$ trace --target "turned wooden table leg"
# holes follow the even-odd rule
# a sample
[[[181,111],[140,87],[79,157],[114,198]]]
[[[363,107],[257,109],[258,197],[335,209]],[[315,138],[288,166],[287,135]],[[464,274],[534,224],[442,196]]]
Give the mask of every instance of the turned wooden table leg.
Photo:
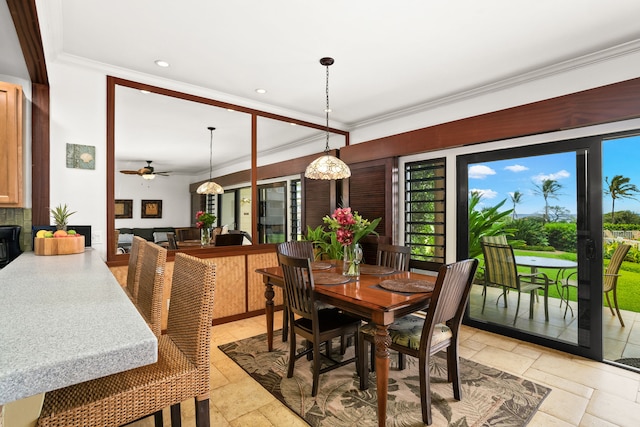
[[[274,304],[273,299],[275,295],[272,284],[267,280],[265,283],[265,300],[266,298],[265,307],[266,321],[267,325],[267,329],[268,351],[273,351],[273,343]]]
[[[378,427],[384,427],[386,422],[387,395],[388,389],[389,365],[390,365],[389,352],[389,347],[391,339],[388,333],[388,326],[384,325],[376,325],[376,334],[374,338],[375,346],[375,362],[377,386],[378,420]]]

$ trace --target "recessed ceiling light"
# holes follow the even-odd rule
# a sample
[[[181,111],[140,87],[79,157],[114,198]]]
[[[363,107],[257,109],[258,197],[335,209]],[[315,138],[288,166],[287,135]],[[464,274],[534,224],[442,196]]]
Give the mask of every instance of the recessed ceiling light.
[[[291,122],[290,123],[291,126],[295,126],[298,124]]]
[[[233,112],[236,110],[229,108],[227,108],[227,111],[229,112]]]
[[[169,63],[163,60],[156,60],[155,63],[157,66],[162,67],[169,67]]]
[[[150,91],[146,90],[141,90],[140,92],[144,94],[150,94]]]
[[[256,89],[255,91],[260,94],[264,94],[267,93],[267,90],[263,89]]]

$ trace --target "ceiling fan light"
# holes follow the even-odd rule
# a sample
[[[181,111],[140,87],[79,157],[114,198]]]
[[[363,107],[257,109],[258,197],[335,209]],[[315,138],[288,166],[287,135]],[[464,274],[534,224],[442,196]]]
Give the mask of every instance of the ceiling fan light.
[[[341,160],[336,157],[327,154],[316,159],[306,167],[305,177],[310,179],[331,180],[335,180],[348,178],[351,176],[351,172],[348,166]]]
[[[156,174],[144,174],[143,173],[142,178],[146,180],[151,180],[155,179]]]
[[[199,186],[196,190],[197,194],[222,194],[224,191],[222,187],[218,184],[212,181],[207,181]]]

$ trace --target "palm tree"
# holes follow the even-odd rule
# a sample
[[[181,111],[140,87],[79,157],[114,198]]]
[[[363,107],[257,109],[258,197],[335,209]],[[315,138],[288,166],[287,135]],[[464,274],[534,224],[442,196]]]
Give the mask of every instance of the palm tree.
[[[611,219],[612,223],[615,223],[615,200],[624,198],[635,199],[634,195],[640,191],[634,184],[630,184],[630,178],[619,175],[615,175],[609,183],[609,177],[605,177],[606,189],[605,187],[604,193],[612,197]]]
[[[548,199],[552,198],[557,200],[562,185],[555,180],[551,179],[545,179],[539,184],[534,184],[535,188],[534,192],[539,195],[542,195],[545,201],[545,208],[543,221],[546,223],[549,219],[549,208]]]
[[[514,221],[517,217],[516,210],[516,205],[521,203],[523,194],[518,191],[516,191],[512,193],[509,193],[513,206],[513,214],[512,214]]]

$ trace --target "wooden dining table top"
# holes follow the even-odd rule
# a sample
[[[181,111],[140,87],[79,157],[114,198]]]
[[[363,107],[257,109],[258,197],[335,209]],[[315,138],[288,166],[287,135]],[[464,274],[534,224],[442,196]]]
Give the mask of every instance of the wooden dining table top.
[[[417,310],[427,307],[431,296],[431,291],[419,292],[404,292],[386,289],[381,286],[381,282],[408,282],[412,281],[435,284],[436,277],[429,275],[406,271],[395,271],[389,274],[361,274],[357,277],[350,278],[342,275],[342,262],[333,262],[331,268],[319,270],[313,270],[315,291],[319,299],[344,309],[368,319],[378,324],[389,325],[396,318]],[[269,278],[272,283],[278,286],[283,286],[283,276],[282,269],[278,266],[258,269],[257,272]],[[333,283],[339,281],[338,277],[343,277],[344,283]],[[323,283],[323,277],[327,277],[325,281],[331,283],[327,284]],[[360,265],[366,269],[367,265]]]

